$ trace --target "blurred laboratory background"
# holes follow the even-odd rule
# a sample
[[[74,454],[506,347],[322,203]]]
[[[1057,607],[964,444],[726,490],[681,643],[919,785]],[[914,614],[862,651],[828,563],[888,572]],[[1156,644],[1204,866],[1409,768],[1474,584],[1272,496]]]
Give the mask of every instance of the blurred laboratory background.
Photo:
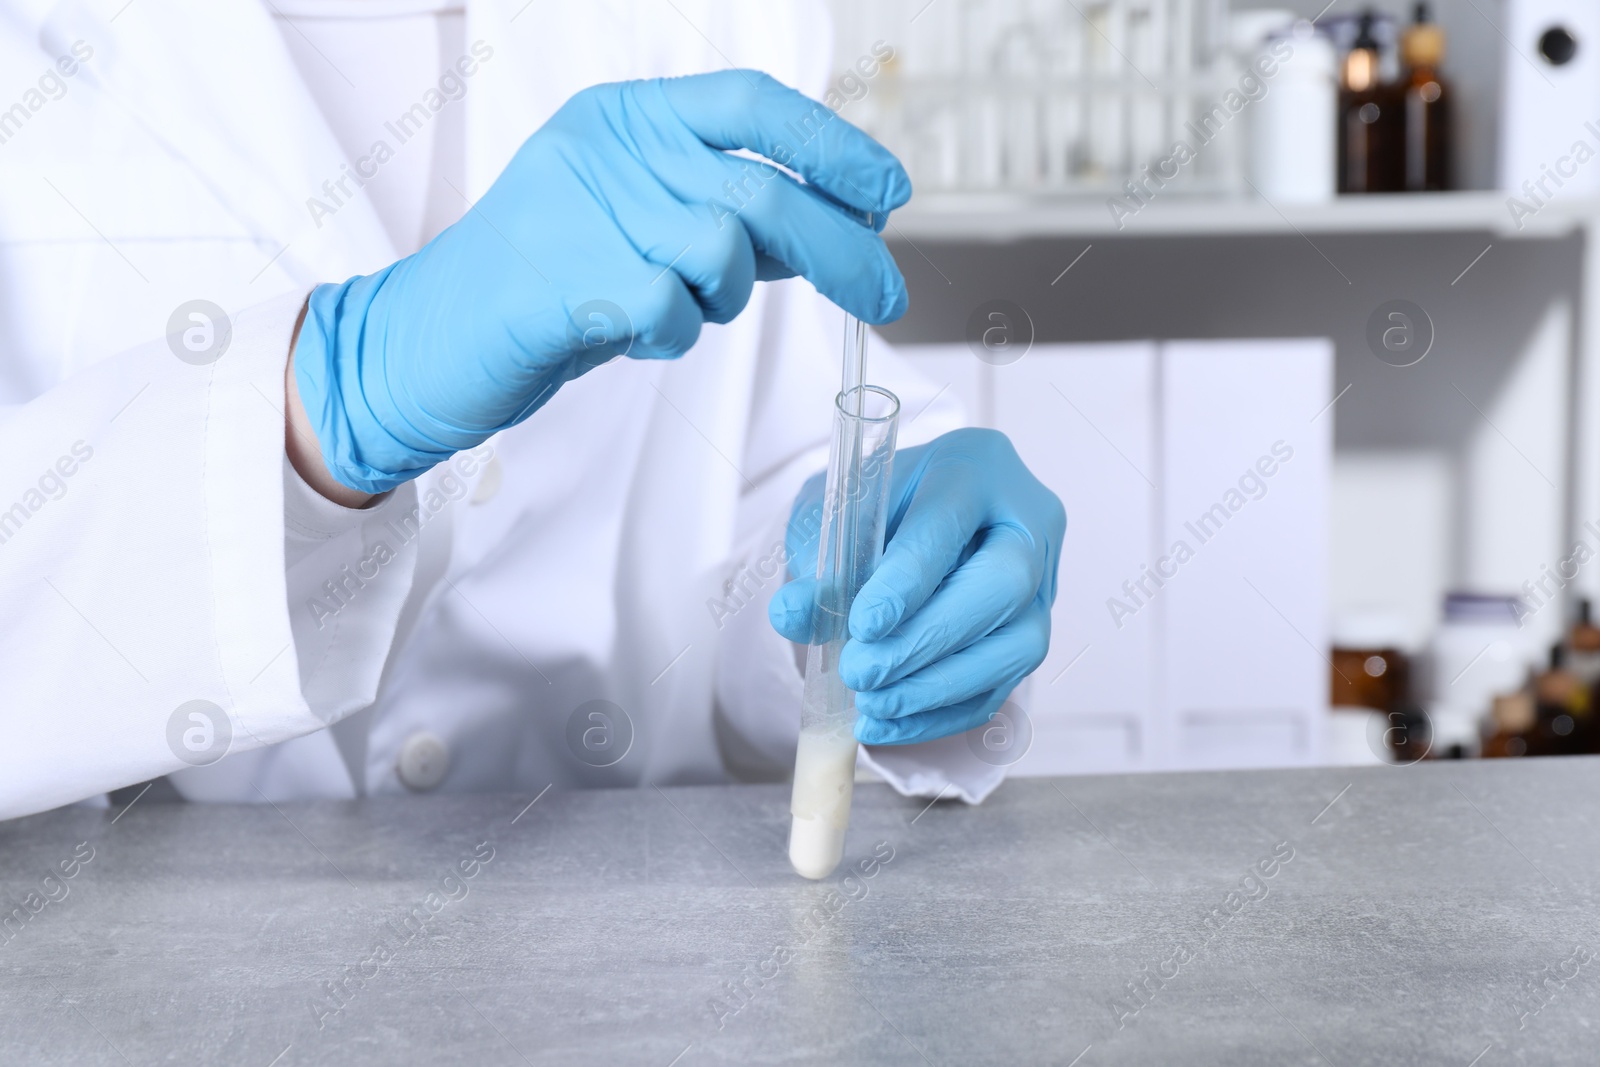
[[[1017,774],[1526,757],[1600,751],[1600,627],[1589,605],[1600,593],[1600,276],[1594,228],[1600,209],[1600,5],[1590,0],[1481,0],[1373,5],[1182,0],[833,0],[837,52],[829,104],[890,146],[909,167],[918,195],[886,233],[912,288],[911,312],[883,337],[964,402],[974,421],[1007,430],[1032,468],[1065,500],[1070,523],[1049,660],[1014,697],[1008,726],[1030,735]]]

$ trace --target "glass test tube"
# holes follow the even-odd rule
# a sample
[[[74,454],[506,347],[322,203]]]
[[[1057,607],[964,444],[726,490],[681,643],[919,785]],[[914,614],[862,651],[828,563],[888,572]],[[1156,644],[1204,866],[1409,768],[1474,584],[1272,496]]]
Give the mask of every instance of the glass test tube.
[[[826,483],[818,557],[817,586],[805,672],[800,731],[791,804],[790,861],[797,873],[818,880],[833,872],[842,856],[853,790],[857,745],[853,731],[856,715],[855,694],[846,687],[839,674],[839,656],[848,635],[848,614],[856,594],[878,564],[883,550],[899,404],[894,394],[875,386],[857,386],[837,396],[833,438]]]

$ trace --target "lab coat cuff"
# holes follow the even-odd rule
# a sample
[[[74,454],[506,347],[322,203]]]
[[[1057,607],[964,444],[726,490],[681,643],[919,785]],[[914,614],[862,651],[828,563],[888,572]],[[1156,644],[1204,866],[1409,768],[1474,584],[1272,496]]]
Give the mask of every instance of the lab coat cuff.
[[[958,798],[970,804],[982,803],[1006,778],[1006,767],[993,765],[979,758],[970,748],[966,733],[903,746],[861,745],[858,763],[881,777],[899,793],[906,796],[936,798]]]
[[[284,457],[283,373],[296,318],[305,297],[303,290],[248,309],[235,316],[233,349],[213,365],[207,397],[204,474],[205,534],[216,613],[215,640],[224,684],[235,701],[234,711],[242,737],[235,737],[235,749],[273,744],[324,725],[311,715],[298,686],[285,590],[284,531],[281,515]]]
[[[312,541],[330,540],[358,529],[374,508],[380,506],[392,496],[392,492],[379,497],[364,508],[350,508],[328,499],[307,483],[285,456],[284,477],[284,518],[286,531]]]
[[[395,508],[415,504],[415,491],[403,492],[362,510],[346,509],[320,498],[295,475],[283,451],[282,377],[295,321],[305,297],[302,291],[245,310],[236,317],[233,350],[213,365],[209,395],[205,469],[206,541],[216,596],[216,643],[227,690],[232,694],[239,733],[233,747],[241,749],[275,744],[324,727],[374,699],[402,603],[409,591],[416,550],[407,544],[381,545]]]

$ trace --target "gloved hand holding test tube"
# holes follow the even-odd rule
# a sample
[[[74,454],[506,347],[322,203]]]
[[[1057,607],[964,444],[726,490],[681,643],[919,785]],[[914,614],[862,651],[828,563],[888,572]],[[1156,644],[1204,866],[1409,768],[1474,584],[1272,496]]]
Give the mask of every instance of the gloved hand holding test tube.
[[[840,655],[849,635],[848,618],[856,594],[876,568],[883,550],[899,409],[898,399],[886,390],[864,384],[866,331],[863,323],[847,315],[844,385],[835,402],[834,431],[826,480],[815,599],[805,672],[800,731],[791,804],[790,861],[796,872],[809,879],[825,879],[840,863],[849,819],[857,750],[855,693],[846,687],[839,670]]]

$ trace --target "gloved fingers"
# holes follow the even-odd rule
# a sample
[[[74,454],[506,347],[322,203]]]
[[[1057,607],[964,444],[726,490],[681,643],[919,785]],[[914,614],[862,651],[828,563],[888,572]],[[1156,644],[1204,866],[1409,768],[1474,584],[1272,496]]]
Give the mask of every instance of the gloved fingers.
[[[758,274],[753,240],[737,217],[731,216],[711,221],[704,211],[675,201],[655,206],[650,230],[659,235],[649,244],[638,249],[645,260],[659,268],[653,284],[663,271],[675,273],[693,296],[706,322],[729,323],[741,312],[749,301]]]
[[[628,269],[618,268],[628,278],[617,280],[614,302],[623,315],[624,348],[619,353],[636,359],[675,359],[687,352],[697,340],[703,321],[702,310],[681,278],[673,270],[663,270],[642,259],[635,259]]]
[[[817,580],[813,577],[801,577],[787,583],[777,590],[768,604],[769,619],[775,630],[785,639],[798,644],[812,644],[815,634],[814,615]]]
[[[894,719],[956,704],[1003,685],[1013,686],[1042,663],[1049,646],[1049,615],[1037,601],[1013,621],[955,653],[882,688],[858,692],[855,703],[861,715],[877,719]]]
[[[765,253],[757,251],[756,256],[756,280],[765,282],[783,280],[799,276],[797,272],[782,262]]]
[[[929,463],[911,489],[911,500],[886,546],[879,567],[858,592],[850,613],[850,631],[853,638],[869,642],[881,640],[919,609],[958,564],[969,543],[981,527],[987,511],[989,493],[978,466],[939,458]]]
[[[802,187],[820,199],[840,210],[863,225],[869,225],[874,232],[881,234],[888,224],[888,214],[881,212],[864,213],[857,208],[830,195],[818,185],[806,185]]]
[[[892,321],[904,313],[908,300],[904,280],[886,245],[874,231],[859,223],[815,193],[774,168],[773,176],[751,189],[749,196],[738,203],[738,217],[749,233],[758,254],[776,260],[795,273],[806,277],[824,296],[864,321],[876,324]],[[727,157],[727,166],[736,170],[737,157]]]
[[[852,690],[875,690],[906,677],[961,650],[1015,618],[1039,595],[1043,561],[1028,537],[1014,526],[1000,525],[982,531],[976,552],[946,577],[926,603],[890,633],[875,641],[853,640],[845,646],[840,660],[841,677]]]
[[[725,151],[748,148],[793,170],[831,196],[859,211],[885,215],[908,202],[911,192],[910,180],[901,164],[887,149],[822,105],[761,72],[752,70],[732,70],[661,80],[659,84],[669,105],[687,127],[708,146]]]
[[[903,745],[933,740],[969,731],[986,724],[1014,688],[1007,685],[948,706],[892,719],[880,719],[864,716],[857,718],[854,731],[859,742],[875,745]]]

